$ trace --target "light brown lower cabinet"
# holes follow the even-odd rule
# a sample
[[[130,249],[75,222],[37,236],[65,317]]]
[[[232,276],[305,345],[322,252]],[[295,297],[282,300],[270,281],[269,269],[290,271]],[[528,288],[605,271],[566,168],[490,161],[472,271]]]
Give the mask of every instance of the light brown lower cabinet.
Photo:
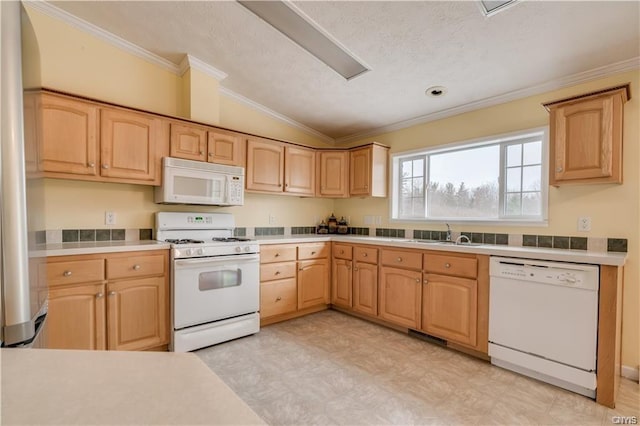
[[[374,264],[364,263],[355,261],[353,271],[353,310],[357,312],[374,316],[378,315],[378,267]]]
[[[332,282],[331,303],[337,306],[348,308],[352,308],[352,261],[345,259],[334,259],[332,263]]]
[[[68,288],[56,288],[49,291],[48,313],[46,321],[46,336],[47,348],[56,349],[70,349],[101,350],[106,349],[106,319],[105,312],[106,306],[105,285],[101,283],[76,286]]]
[[[430,274],[424,274],[422,309],[422,330],[429,334],[435,335],[448,340],[471,346],[475,346],[477,342],[477,307],[478,303],[477,286],[477,281],[472,279]]]
[[[326,259],[321,259],[317,260],[298,261],[298,277],[297,281],[298,287],[298,309],[303,309],[318,305],[330,303],[329,288],[329,261]]]
[[[49,288],[49,307],[47,319],[47,349],[80,349],[141,350],[159,347],[169,343],[168,262],[168,251],[149,251],[99,255],[64,256],[48,258],[40,277],[45,280]],[[94,282],[81,282],[86,277]]]
[[[414,329],[420,329],[422,294],[422,273],[417,271],[407,270],[392,267],[380,266],[379,289],[379,317],[392,323]]]

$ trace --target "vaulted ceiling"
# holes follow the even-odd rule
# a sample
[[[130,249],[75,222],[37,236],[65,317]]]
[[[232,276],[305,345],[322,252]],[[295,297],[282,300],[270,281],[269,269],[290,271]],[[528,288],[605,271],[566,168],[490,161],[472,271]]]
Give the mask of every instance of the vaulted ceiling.
[[[348,81],[238,3],[231,1],[63,1],[52,3],[74,15],[178,64],[187,53],[228,74],[220,85],[339,141],[374,131],[378,128],[460,107],[480,104],[495,97],[533,88],[623,61],[636,61],[640,55],[640,1],[521,1],[494,16],[485,17],[476,1],[300,1],[292,4],[369,66],[372,70]],[[433,85],[446,86],[447,94],[439,98],[427,97],[424,90]]]

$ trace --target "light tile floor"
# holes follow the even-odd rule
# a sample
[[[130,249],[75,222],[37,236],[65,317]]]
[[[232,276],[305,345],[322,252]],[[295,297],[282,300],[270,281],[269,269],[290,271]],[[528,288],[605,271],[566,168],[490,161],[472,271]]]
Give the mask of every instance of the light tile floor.
[[[465,355],[335,311],[326,311],[262,328],[258,334],[197,351],[197,355],[270,425],[306,425],[409,424],[432,425],[612,425],[615,416],[635,416],[640,421],[640,393],[638,384],[626,379],[622,381],[616,410],[608,409],[582,396],[527,378]]]

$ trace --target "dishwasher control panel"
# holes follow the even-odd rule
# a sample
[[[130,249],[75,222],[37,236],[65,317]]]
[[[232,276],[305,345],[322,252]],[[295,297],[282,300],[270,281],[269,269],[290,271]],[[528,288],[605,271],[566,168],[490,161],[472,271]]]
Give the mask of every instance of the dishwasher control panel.
[[[536,282],[542,284],[567,286],[572,287],[593,290],[598,290],[599,267],[594,265],[582,265],[556,262],[538,261],[510,258],[503,258],[491,257],[490,274],[493,277],[498,277],[515,280]]]

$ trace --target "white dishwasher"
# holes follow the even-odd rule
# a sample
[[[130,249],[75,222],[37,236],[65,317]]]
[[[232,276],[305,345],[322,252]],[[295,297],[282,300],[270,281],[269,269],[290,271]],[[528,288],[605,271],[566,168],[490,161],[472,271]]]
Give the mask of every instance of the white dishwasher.
[[[589,397],[595,398],[599,275],[599,266],[497,257],[491,257],[490,266],[489,349],[492,364],[538,379]]]

